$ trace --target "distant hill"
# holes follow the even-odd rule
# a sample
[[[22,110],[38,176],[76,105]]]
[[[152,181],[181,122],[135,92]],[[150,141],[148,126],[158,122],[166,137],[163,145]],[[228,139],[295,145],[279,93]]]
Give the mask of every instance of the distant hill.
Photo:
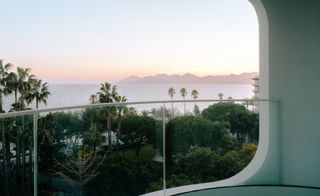
[[[237,75],[234,74],[226,75],[209,76],[201,77],[188,73],[182,75],[178,75],[174,74],[175,75],[160,74],[152,76],[140,77],[134,76],[130,76],[122,80],[118,81],[119,84],[174,84],[188,84],[192,83],[201,84],[250,84],[252,83],[252,79],[253,77],[258,75],[257,71],[252,73],[244,73]]]

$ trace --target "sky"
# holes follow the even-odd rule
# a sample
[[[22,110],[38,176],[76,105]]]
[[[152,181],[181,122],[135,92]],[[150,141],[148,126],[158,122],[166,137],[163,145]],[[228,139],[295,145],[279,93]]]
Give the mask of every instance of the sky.
[[[30,0],[26,1],[10,0],[0,0],[0,58],[17,66],[31,68],[33,73],[39,77],[52,83],[92,83],[104,81],[116,81],[132,75],[145,76],[163,73],[170,74],[178,74],[191,73],[199,76],[233,74],[258,71],[258,23],[255,11],[251,4],[246,0],[53,0]]]

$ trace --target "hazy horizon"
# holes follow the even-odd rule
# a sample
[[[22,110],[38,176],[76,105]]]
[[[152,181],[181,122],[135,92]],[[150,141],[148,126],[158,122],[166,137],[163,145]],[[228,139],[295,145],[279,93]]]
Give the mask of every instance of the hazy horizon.
[[[0,38],[1,45],[0,50],[0,58],[17,66],[31,68],[33,73],[42,79],[51,83],[98,83],[102,81],[108,81],[115,82],[131,75],[142,77],[162,73],[171,74],[179,74],[190,73],[198,76],[215,75],[238,74],[245,72],[258,72],[258,23],[255,11],[250,3],[246,0],[201,0],[197,1],[187,0],[157,0],[153,1],[143,0],[102,1],[94,0],[89,2],[80,0],[61,1],[63,0],[51,1],[30,0],[25,2],[6,1],[1,3],[0,21],[1,25]]]
[[[189,73],[177,74],[173,74],[161,73],[152,75],[142,76],[129,75],[123,78],[121,78],[117,80],[110,80],[92,81],[92,80],[88,82],[80,80],[80,81],[75,80],[71,81],[65,81],[67,82],[61,81],[46,81],[50,84],[91,84],[99,84],[104,82],[108,82],[114,84],[116,84],[122,81],[132,77],[137,77],[140,79],[142,79],[147,78],[152,77],[150,78],[162,75],[171,76],[182,76],[190,74],[195,76],[199,78],[210,77],[219,77],[232,76],[232,75],[236,76],[240,76],[246,74],[254,74],[259,75],[259,73],[257,72],[242,72],[244,73],[236,74],[231,73],[227,74],[219,75],[220,74],[214,75],[210,75],[200,76],[195,74]],[[190,85],[191,84],[194,82],[190,81]],[[233,83],[236,84],[238,83]]]

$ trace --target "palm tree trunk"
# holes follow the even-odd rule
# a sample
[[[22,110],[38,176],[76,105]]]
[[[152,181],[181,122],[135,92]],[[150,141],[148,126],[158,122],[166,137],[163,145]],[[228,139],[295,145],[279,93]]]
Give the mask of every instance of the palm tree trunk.
[[[14,90],[15,101],[15,105],[16,105],[18,101],[17,100],[17,90]]]
[[[2,138],[3,162],[4,181],[4,194],[5,196],[9,196],[9,187],[10,181],[9,183],[10,177],[10,171],[8,159],[9,156],[7,146],[6,136],[4,128],[4,122],[3,118],[1,121],[2,133]],[[9,151],[10,153],[10,148]]]
[[[119,136],[121,128],[121,110],[119,110],[118,119],[117,129],[116,138],[116,145],[118,149],[119,146]]]
[[[172,118],[174,118],[174,111],[173,100],[173,96],[172,98]]]
[[[31,179],[32,179],[33,175],[33,164],[32,160],[33,162],[32,156],[32,152],[31,148],[28,149],[29,153],[29,179]],[[30,182],[30,188],[31,190],[33,186],[33,182],[34,181],[30,180],[31,184]]]
[[[37,97],[36,99],[36,109],[38,109],[38,105],[39,103]]]
[[[18,133],[16,141],[16,179],[19,186],[20,184],[20,174],[21,158],[20,160],[21,156],[21,139],[20,132],[18,129]]]
[[[22,186],[22,192],[24,192],[25,186],[25,147],[24,142],[25,142],[24,138],[25,132],[25,118],[26,117],[22,116],[22,139],[21,143],[22,157],[22,166],[21,170]]]
[[[186,106],[185,97],[183,97],[184,101],[184,116],[186,113]]]
[[[0,150],[4,151],[4,129],[2,126],[2,130],[1,134],[2,133],[1,143],[1,147],[2,149]],[[2,104],[2,93],[0,93],[0,113],[4,112],[3,111]],[[3,155],[2,166],[2,171],[1,169],[0,173],[2,173],[4,169],[4,157]],[[3,118],[2,120],[2,125],[3,123]]]
[[[107,115],[107,126],[108,140],[108,148],[110,149],[112,148],[111,135],[111,112],[110,114],[109,110],[108,108]]]
[[[5,112],[3,110],[2,97],[2,93],[0,91],[0,113],[1,113]]]
[[[5,196],[9,196],[10,194],[10,167],[11,159],[10,144],[10,140],[7,134],[4,134],[4,152],[4,165],[5,183]]]
[[[22,186],[22,190],[24,193],[25,189],[24,191],[25,187],[25,148],[24,141],[22,141],[22,147],[21,145],[22,153],[22,163],[21,172]]]

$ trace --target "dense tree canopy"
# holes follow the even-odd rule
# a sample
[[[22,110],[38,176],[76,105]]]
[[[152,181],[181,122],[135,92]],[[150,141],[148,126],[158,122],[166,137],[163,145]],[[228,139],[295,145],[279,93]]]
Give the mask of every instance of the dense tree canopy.
[[[217,150],[222,149],[230,145],[234,145],[233,139],[229,136],[226,128],[224,124],[217,121],[213,122],[200,116],[199,117],[189,116],[182,117],[178,117],[169,121],[166,127],[167,135],[167,142],[166,140],[167,148],[167,157],[169,161],[171,156],[174,154],[187,152],[192,146],[207,147]]]
[[[102,164],[100,170],[99,168],[100,173],[97,177],[88,184],[88,188],[91,195],[106,195],[106,192],[108,195],[121,196],[128,196],[144,194],[150,183],[155,181],[161,177],[161,163],[155,162],[151,160],[143,159],[134,155],[129,153],[118,152],[108,156]]]
[[[126,145],[130,145],[135,146],[137,150],[137,154],[139,154],[140,147],[144,144],[148,144],[146,143],[152,144],[155,142],[156,128],[155,121],[152,117],[147,116],[128,115],[123,119],[122,124],[121,137],[120,137]]]
[[[230,102],[220,102],[210,106],[202,111],[202,115],[203,117],[212,121],[217,121],[224,122],[230,130],[230,132],[237,135],[238,139],[244,140],[245,136],[249,136],[253,140],[258,140],[258,114],[250,111],[243,105],[237,104]]]

